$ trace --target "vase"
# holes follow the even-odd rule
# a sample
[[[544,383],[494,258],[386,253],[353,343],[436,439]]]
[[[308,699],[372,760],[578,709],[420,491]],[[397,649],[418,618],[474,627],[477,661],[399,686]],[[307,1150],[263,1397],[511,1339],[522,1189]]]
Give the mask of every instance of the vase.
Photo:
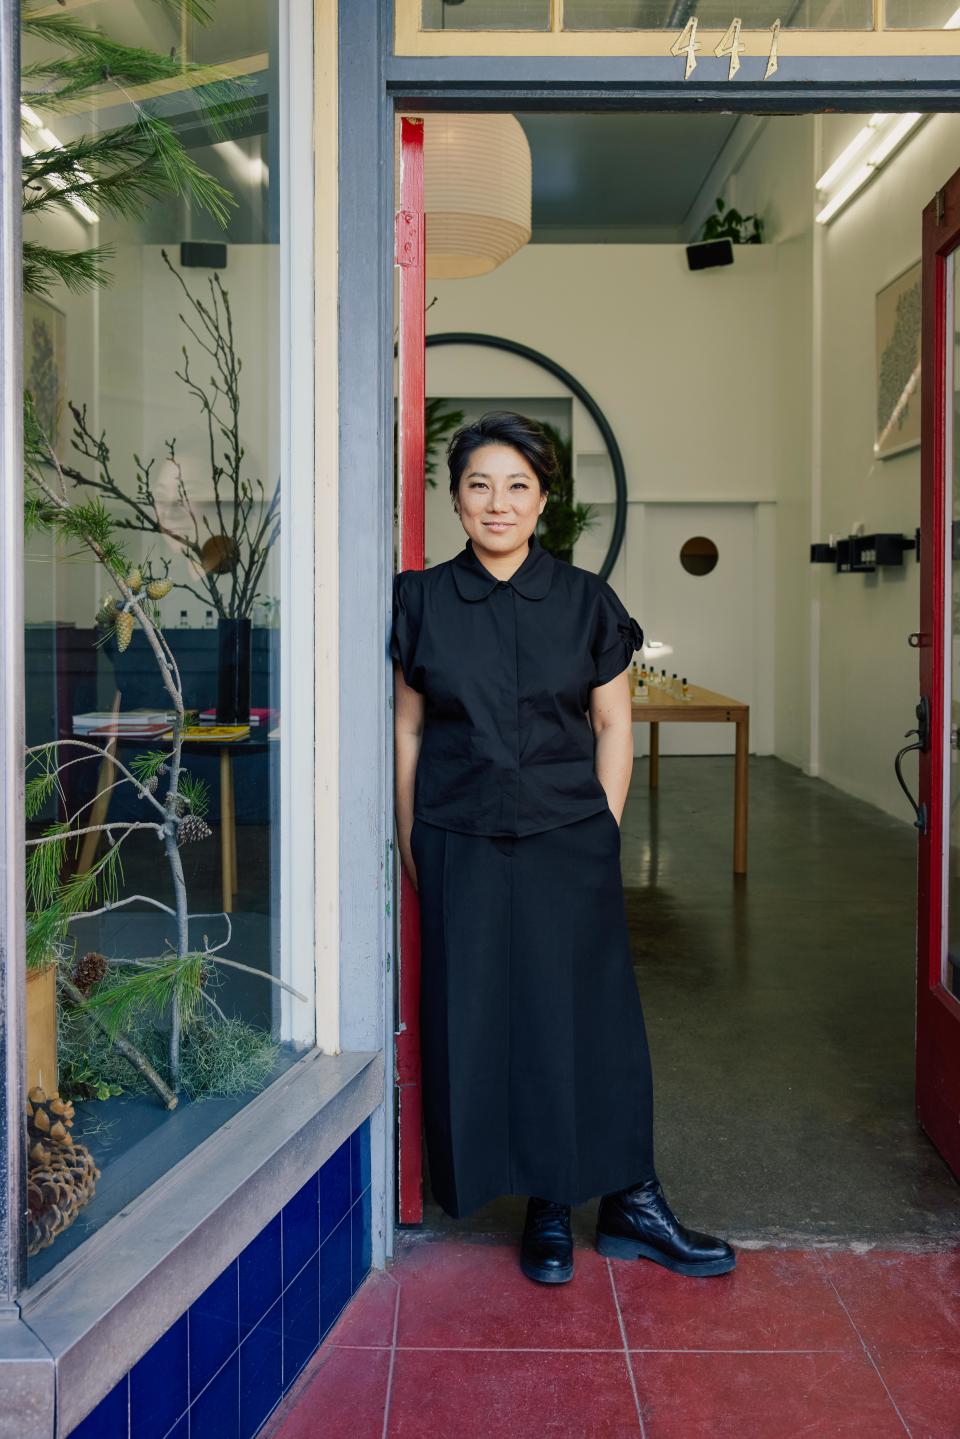
[[[251,631],[251,621],[249,617],[234,619],[221,618],[218,622],[218,683],[216,717],[219,724],[245,724],[249,721],[250,709]]]

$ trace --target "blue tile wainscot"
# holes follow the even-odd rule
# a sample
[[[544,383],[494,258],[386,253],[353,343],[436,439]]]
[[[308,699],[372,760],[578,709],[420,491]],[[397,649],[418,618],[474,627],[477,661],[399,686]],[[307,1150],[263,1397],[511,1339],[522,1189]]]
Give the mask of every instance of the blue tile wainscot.
[[[366,1120],[84,1420],[70,1434],[75,1439],[252,1439],[311,1357],[371,1267],[370,1125]]]

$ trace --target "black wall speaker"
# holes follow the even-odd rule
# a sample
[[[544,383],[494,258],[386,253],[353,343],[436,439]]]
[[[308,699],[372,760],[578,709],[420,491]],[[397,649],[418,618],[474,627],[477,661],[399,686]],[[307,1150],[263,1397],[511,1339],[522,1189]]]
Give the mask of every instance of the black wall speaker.
[[[182,268],[201,267],[224,269],[227,264],[227,247],[224,242],[180,242],[180,262]]]
[[[693,271],[734,264],[733,245],[729,239],[719,239],[692,244],[686,247],[686,251],[689,269]]]

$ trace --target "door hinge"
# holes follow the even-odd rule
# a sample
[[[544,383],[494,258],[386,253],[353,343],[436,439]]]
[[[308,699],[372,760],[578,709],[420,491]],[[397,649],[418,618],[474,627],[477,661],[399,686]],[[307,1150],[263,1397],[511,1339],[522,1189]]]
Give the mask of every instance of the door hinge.
[[[398,210],[395,215],[395,265],[403,267],[415,267],[421,264],[423,249],[423,214],[406,210]]]
[[[935,219],[938,227],[944,223],[945,213],[945,191],[941,189],[936,192],[935,199]]]

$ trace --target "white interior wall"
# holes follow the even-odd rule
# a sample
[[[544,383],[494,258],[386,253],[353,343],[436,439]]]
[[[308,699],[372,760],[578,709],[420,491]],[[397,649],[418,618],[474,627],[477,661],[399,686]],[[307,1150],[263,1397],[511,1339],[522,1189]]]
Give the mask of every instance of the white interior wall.
[[[814,430],[813,350],[814,346],[812,197],[815,180],[813,122],[810,117],[775,118],[758,128],[756,141],[726,191],[743,213],[760,213],[765,219],[767,237],[777,255],[777,288],[774,303],[776,334],[776,389],[771,460],[776,470],[777,522],[773,554],[777,602],[774,613],[776,754],[809,772],[813,767],[812,698],[817,692],[817,660],[811,641],[811,570],[808,547],[813,525],[812,446]]]
[[[813,184],[859,129],[865,117],[772,118],[734,178],[731,191],[739,206],[763,211],[770,220],[770,240],[799,256],[793,297],[805,309],[784,332],[800,332],[813,360],[808,442],[809,483],[797,471],[795,491],[784,493],[784,530],[789,546],[780,558],[778,737],[791,734],[787,714],[795,688],[802,709],[806,680],[812,708],[809,768],[838,787],[909,823],[911,819],[893,773],[893,757],[911,723],[918,692],[917,655],[906,642],[919,623],[919,569],[910,553],[902,569],[879,570],[874,575],[837,575],[829,566],[804,566],[800,542],[847,534],[861,520],[867,532],[890,531],[912,536],[920,518],[920,452],[918,448],[882,461],[873,456],[875,397],[875,298],[878,291],[921,256],[921,210],[960,164],[960,117],[935,114],[829,226],[815,226]],[[788,641],[811,660],[811,671],[792,674],[784,661]],[[790,492],[795,493],[796,543],[787,511]]]

